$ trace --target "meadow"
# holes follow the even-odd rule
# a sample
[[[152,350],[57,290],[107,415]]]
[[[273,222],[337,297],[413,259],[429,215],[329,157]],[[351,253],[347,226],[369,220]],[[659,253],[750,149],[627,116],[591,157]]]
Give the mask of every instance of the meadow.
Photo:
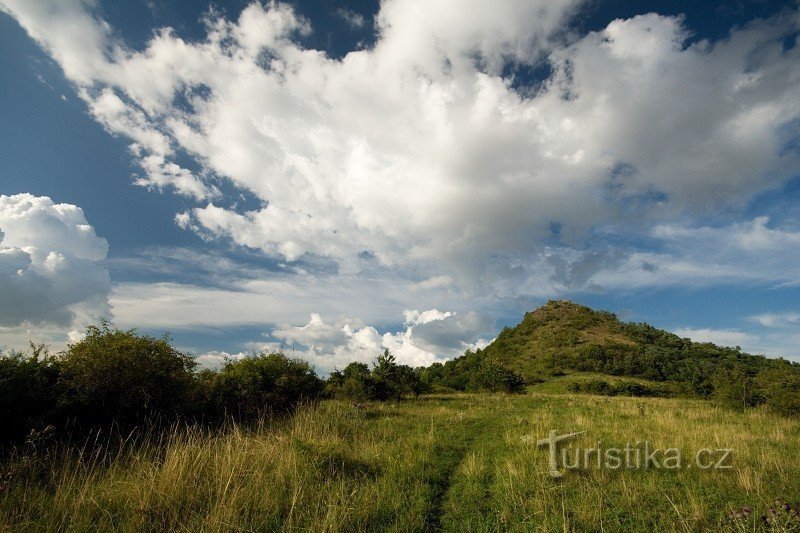
[[[291,418],[247,426],[232,425],[221,431],[205,431],[195,426],[177,427],[155,441],[131,436],[126,443],[95,444],[85,452],[32,442],[0,467],[0,530],[231,531],[729,531],[788,530],[800,527],[793,504],[800,494],[800,422],[757,409],[736,412],[696,399],[608,397],[562,393],[545,383],[546,389],[530,388],[527,394],[434,394],[398,402],[357,405],[333,399],[302,407]],[[591,467],[554,478],[548,473],[547,450],[535,446],[553,428],[561,433],[586,431],[567,446],[624,446],[626,442],[648,441],[652,448],[680,448],[690,460],[700,448],[733,448],[729,469],[612,469]]]

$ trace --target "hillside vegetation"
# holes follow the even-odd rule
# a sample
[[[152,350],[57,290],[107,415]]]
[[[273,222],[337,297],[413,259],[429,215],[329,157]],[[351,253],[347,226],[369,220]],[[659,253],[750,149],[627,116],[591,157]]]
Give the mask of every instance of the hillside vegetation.
[[[638,378],[651,383],[614,389],[607,380],[601,379],[572,391],[644,396],[686,395],[704,398],[713,397],[730,406],[745,407],[766,403],[784,414],[800,414],[800,365],[781,359],[772,359],[742,352],[738,347],[720,347],[710,343],[698,343],[643,323],[624,323],[611,313],[592,309],[569,301],[550,301],[535,311],[526,313],[522,322],[513,328],[505,328],[488,347],[428,368],[422,376],[430,383],[455,390],[482,390],[481,381],[488,369],[496,373],[499,369],[520,376],[529,385],[550,380],[568,373],[589,372],[611,376]]]
[[[232,419],[242,423],[265,416],[286,416],[300,403],[326,397],[354,401],[395,401],[433,391],[524,392],[526,388],[555,381],[568,392],[613,396],[683,396],[713,399],[723,405],[741,409],[765,404],[782,415],[800,416],[800,365],[783,360],[750,355],[738,349],[691,341],[645,324],[623,323],[614,315],[565,301],[553,301],[526,315],[518,326],[504,329],[486,349],[468,353],[447,363],[415,368],[399,364],[388,351],[378,354],[372,366],[355,361],[322,380],[308,363],[279,354],[254,354],[243,359],[227,361],[219,370],[196,371],[194,359],[171,346],[168,338],[156,338],[111,328],[107,323],[89,327],[83,340],[70,344],[64,352],[50,356],[44,348],[35,346],[29,355],[13,352],[0,355],[0,450],[19,444],[30,430],[38,431],[52,426],[60,438],[85,435],[97,428],[113,426],[124,432],[143,423],[166,425],[178,420],[209,426]]]
[[[490,346],[442,365],[414,369],[398,363],[387,350],[370,365],[355,362],[321,380],[308,363],[279,354],[258,354],[225,363],[219,370],[196,371],[193,359],[172,347],[167,337],[155,338],[101,324],[57,355],[35,345],[31,354],[6,353],[0,359],[0,531],[233,531],[713,531],[776,531],[799,530],[800,446],[800,366],[684,339],[644,324],[625,324],[612,315],[560,300],[527,314],[519,326],[505,329]],[[698,449],[734,449],[727,469],[610,469],[588,464],[557,479],[550,477],[547,453],[535,444],[551,432],[585,432],[567,451],[647,442],[654,448],[682,450],[689,459]]]

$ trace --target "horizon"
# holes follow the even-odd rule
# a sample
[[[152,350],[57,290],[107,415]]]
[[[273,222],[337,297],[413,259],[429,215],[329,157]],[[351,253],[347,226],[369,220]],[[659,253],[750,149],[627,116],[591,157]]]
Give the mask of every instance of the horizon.
[[[800,5],[797,1],[728,3],[587,1],[464,3],[411,0],[258,3],[238,0],[204,2],[0,0],[0,291],[0,349],[24,348],[29,339],[59,348],[105,316],[117,327],[156,336],[170,332],[176,346],[208,368],[253,351],[285,349],[311,362],[323,375],[352,361],[369,362],[386,348],[403,364],[426,366],[487,345],[503,329],[550,300],[564,299],[701,341],[800,362]]]

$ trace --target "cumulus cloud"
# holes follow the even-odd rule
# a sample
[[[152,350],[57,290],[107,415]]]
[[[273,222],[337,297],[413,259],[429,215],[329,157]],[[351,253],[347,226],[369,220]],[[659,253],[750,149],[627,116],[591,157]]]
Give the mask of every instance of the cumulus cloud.
[[[722,346],[732,347],[753,345],[759,338],[755,335],[736,330],[726,329],[719,329],[701,328],[697,329],[691,328],[680,328],[673,331],[675,334],[684,338],[689,338],[697,342],[710,342]]]
[[[758,354],[775,357],[784,357],[794,361],[800,361],[800,337],[795,328],[787,328],[777,329],[771,318],[767,318],[765,328],[745,331],[739,329],[691,328],[675,328],[674,333],[682,337],[689,338],[697,342],[711,342],[721,346],[733,347],[738,346],[747,353]]]
[[[230,353],[223,351],[211,351],[198,354],[194,357],[199,369],[218,369],[227,361],[238,361],[252,354],[246,352]]]
[[[0,291],[3,295],[0,305],[0,325],[6,338],[25,336],[27,327],[32,325],[45,326],[44,336],[48,335],[47,328],[81,328],[102,316],[110,318],[111,312],[108,300],[110,281],[104,262],[107,251],[107,241],[97,236],[79,207],[68,204],[56,204],[50,198],[21,194],[12,196],[0,196]]]
[[[287,347],[299,350],[299,354],[325,373],[335,368],[342,368],[352,361],[371,363],[385,348],[395,355],[399,363],[414,366],[425,366],[460,355],[466,350],[485,347],[490,342],[480,336],[493,328],[493,322],[472,312],[464,314],[452,312],[441,312],[435,309],[422,312],[406,310],[404,330],[393,332],[389,331],[381,335],[375,327],[365,325],[362,320],[343,320],[336,323],[326,323],[319,314],[312,314],[309,321],[301,326],[286,326],[272,330],[271,335],[284,343]]]
[[[797,29],[796,15],[753,22],[717,42],[690,42],[681,18],[650,14],[613,22],[601,31],[578,37],[565,31],[567,21],[580,5],[568,0],[541,2],[384,1],[376,18],[377,41],[371,49],[353,51],[339,60],[299,44],[313,28],[287,4],[249,5],[234,21],[209,13],[205,40],[189,43],[169,29],[158,30],[143,50],[127,49],[83,1],[31,2],[3,0],[4,7],[56,58],[96,118],[111,132],[126,136],[144,173],[137,183],[158,188],[169,187],[204,204],[178,216],[179,224],[211,238],[224,237],[291,262],[310,254],[334,259],[345,272],[357,271],[365,252],[387,267],[417,271],[416,289],[445,282],[476,292],[501,292],[522,275],[517,265],[541,261],[555,226],[563,246],[581,256],[545,260],[557,277],[549,282],[575,287],[591,285],[592,272],[624,262],[624,256],[583,249],[593,228],[631,223],[646,229],[695,213],[741,206],[754,194],[782,183],[797,169],[798,153],[783,147],[796,135],[800,106],[800,50],[784,47],[784,39]],[[553,73],[534,94],[501,75],[507,65],[533,65],[549,63]],[[247,211],[223,206],[216,180],[225,179],[263,200],[263,207]],[[175,162],[177,153],[190,155],[202,170],[194,173]]]
[[[135,183],[158,190],[171,190],[197,203],[174,217],[178,225],[207,239],[226,239],[267,254],[279,266],[261,277],[220,262],[213,268],[231,270],[225,282],[122,283],[114,287],[112,299],[120,326],[178,329],[260,324],[325,370],[355,360],[368,361],[386,347],[408,364],[425,364],[486,343],[492,311],[509,301],[542,299],[587,290],[623,291],[646,287],[749,282],[775,284],[800,284],[800,227],[762,217],[731,223],[755,194],[778,187],[797,173],[800,114],[800,47],[790,46],[800,23],[796,10],[739,28],[717,42],[693,41],[682,19],[653,13],[612,22],[598,33],[572,34],[567,23],[582,1],[384,0],[375,19],[376,44],[336,59],[302,44],[314,27],[286,3],[249,4],[234,21],[209,10],[205,38],[190,42],[170,28],[158,29],[142,50],[129,49],[97,14],[92,0],[0,0],[0,4],[61,66],[94,117],[109,132],[129,139],[131,154],[140,170]],[[0,311],[0,323],[66,322],[107,307],[108,281],[101,264],[106,250],[93,233],[75,246],[92,256],[70,256],[57,232],[41,232],[39,245],[6,231],[0,252],[0,274],[9,294],[45,295]],[[786,345],[745,331],[684,330],[684,334],[725,344],[774,347]],[[232,207],[221,181],[259,200],[257,208]],[[529,86],[509,72],[546,66],[551,74]],[[40,250],[66,257],[58,277],[55,256],[48,264]],[[228,353],[203,354],[203,364],[218,364]],[[789,318],[760,316],[761,325],[788,323]],[[399,320],[399,309],[428,309],[406,312],[402,328],[385,329]],[[367,22],[342,11],[354,27]]]
[[[767,328],[797,328],[800,324],[800,313],[794,312],[788,312],[786,313],[766,313],[749,317],[754,321]]]

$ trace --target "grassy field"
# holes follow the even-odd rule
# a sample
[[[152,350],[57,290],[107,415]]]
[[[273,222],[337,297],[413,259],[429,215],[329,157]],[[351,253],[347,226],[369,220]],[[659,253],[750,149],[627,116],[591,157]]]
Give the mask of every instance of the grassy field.
[[[362,409],[332,401],[303,409],[290,420],[251,430],[235,429],[212,436],[192,429],[176,430],[159,445],[130,446],[120,452],[81,457],[56,451],[29,451],[26,459],[18,458],[0,469],[0,528],[11,530],[240,531],[642,531],[759,530],[776,499],[796,501],[800,495],[800,423],[757,410],[744,413],[721,410],[705,402],[682,399],[611,398],[530,391],[527,395],[435,395],[393,404],[371,404]],[[547,451],[535,445],[553,429],[561,433],[585,431],[570,447],[623,447],[627,442],[648,441],[652,448],[680,448],[689,464],[700,448],[734,448],[727,470],[590,468],[566,472],[557,480],[548,474]],[[792,515],[779,509],[766,525],[776,531],[799,526]],[[753,508],[751,515],[732,520],[727,514],[743,507]]]

